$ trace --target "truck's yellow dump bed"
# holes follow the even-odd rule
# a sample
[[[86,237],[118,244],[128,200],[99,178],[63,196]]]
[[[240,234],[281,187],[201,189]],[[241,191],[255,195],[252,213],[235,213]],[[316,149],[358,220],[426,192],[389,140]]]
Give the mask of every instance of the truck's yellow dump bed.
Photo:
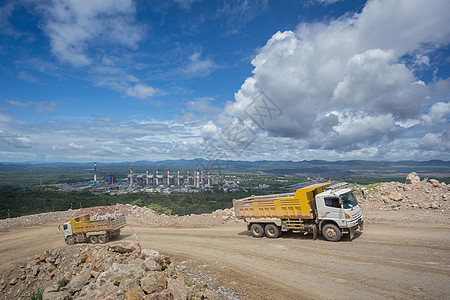
[[[246,218],[267,218],[300,219],[314,219],[314,213],[312,201],[315,195],[323,192],[325,186],[332,184],[330,183],[321,183],[299,189],[294,193],[289,193],[272,195],[258,196],[253,196],[237,200],[233,200],[233,203],[236,217],[241,219]]]
[[[126,218],[123,216],[117,217],[113,219],[95,220],[96,221],[91,220],[92,216],[90,214],[84,215],[72,219],[68,219],[71,223],[73,233],[83,233],[99,231],[108,231],[118,229],[124,227],[126,224]]]

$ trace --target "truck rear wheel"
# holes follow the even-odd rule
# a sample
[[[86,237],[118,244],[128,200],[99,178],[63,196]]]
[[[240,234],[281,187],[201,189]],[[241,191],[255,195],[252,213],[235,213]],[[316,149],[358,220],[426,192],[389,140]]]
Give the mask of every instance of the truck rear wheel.
[[[89,237],[89,241],[94,244],[98,243],[98,240],[97,236],[94,235]]]
[[[264,231],[263,226],[262,226],[259,224],[252,224],[251,229],[251,233],[253,237],[263,237],[264,235]]]
[[[107,239],[105,235],[99,235],[98,238],[98,242],[101,244],[103,244],[107,242]]]
[[[341,231],[336,225],[332,224],[327,224],[323,226],[322,230],[322,234],[325,238],[325,239],[329,241],[336,242],[340,240],[342,235]]]
[[[275,238],[279,237],[280,233],[279,227],[274,224],[267,224],[265,227],[265,233],[268,238]]]

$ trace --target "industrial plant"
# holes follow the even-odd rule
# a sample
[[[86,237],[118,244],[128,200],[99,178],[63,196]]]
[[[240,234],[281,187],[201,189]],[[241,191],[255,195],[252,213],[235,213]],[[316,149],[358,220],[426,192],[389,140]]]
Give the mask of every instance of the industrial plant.
[[[74,184],[62,184],[58,185],[58,189],[66,191],[83,190],[90,190],[114,194],[121,193],[137,192],[138,191],[145,192],[182,193],[197,192],[205,190],[211,189],[218,184],[213,182],[210,170],[206,170],[196,169],[191,172],[189,169],[183,172],[178,169],[174,172],[169,169],[163,171],[159,169],[154,169],[150,171],[147,169],[143,172],[135,172],[132,167],[126,177],[118,177],[114,172],[107,172],[105,176],[101,178],[97,178],[97,163],[94,163],[94,168],[93,181],[85,182],[81,182]]]

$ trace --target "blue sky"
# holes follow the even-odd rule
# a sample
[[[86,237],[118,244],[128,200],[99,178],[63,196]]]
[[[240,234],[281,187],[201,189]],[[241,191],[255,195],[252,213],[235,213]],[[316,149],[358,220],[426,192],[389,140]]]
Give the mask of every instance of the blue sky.
[[[434,159],[449,160],[450,140],[449,133],[450,94],[449,65],[450,20],[447,15],[450,5],[448,1],[393,0],[359,1],[340,0],[228,1],[179,0],[175,1],[46,1],[21,0],[1,2],[0,14],[0,161],[75,161],[124,161],[203,158],[244,160],[363,159],[375,160]]]

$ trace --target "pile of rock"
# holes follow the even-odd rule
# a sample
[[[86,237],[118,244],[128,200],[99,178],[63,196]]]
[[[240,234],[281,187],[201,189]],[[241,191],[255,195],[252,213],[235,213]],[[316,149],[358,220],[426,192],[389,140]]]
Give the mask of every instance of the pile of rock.
[[[219,293],[209,288],[206,283],[190,276],[186,271],[172,263],[170,258],[153,250],[140,250],[137,244],[121,242],[104,245],[85,244],[47,251],[13,267],[2,275],[0,279],[0,293],[3,299],[19,299],[33,291],[43,291],[43,299],[186,299],[222,299]]]
[[[102,220],[106,220],[108,219],[113,220],[123,216],[123,214],[121,213],[115,213],[113,214],[107,213],[103,215],[97,214],[93,215],[91,218],[91,220],[96,221]]]
[[[58,221],[64,222],[66,219],[86,214],[91,214],[95,220],[123,215],[139,224],[154,226],[172,226],[195,227],[205,227],[223,224],[229,222],[240,222],[235,216],[234,209],[220,209],[208,214],[202,214],[198,215],[194,214],[186,216],[177,216],[159,215],[153,210],[146,207],[135,206],[128,204],[118,204],[111,206],[103,206],[56,212],[38,214],[0,220],[0,230],[7,230],[19,226],[28,226]]]
[[[14,227],[21,226],[31,226],[31,225],[47,223],[52,222],[64,220],[73,216],[73,211],[60,211],[56,212],[53,212],[38,214],[5,219],[0,220],[0,231],[10,229]]]
[[[194,214],[183,216],[170,216],[162,214],[160,215],[153,210],[146,207],[135,206],[128,204],[125,205],[119,204],[111,206],[107,206],[87,208],[81,209],[78,213],[83,214],[88,213],[101,215],[122,213],[129,219],[139,224],[154,226],[172,226],[195,227],[206,227],[223,224],[229,222],[239,222],[234,213],[234,209],[220,209],[208,214],[202,214],[198,215]]]
[[[371,208],[392,210],[409,209],[436,209],[448,211],[450,203],[450,186],[435,179],[430,179],[426,182],[421,181],[419,176],[414,171],[407,176],[405,183],[391,182],[381,183],[368,188],[362,188],[368,201],[361,199],[365,208]]]

